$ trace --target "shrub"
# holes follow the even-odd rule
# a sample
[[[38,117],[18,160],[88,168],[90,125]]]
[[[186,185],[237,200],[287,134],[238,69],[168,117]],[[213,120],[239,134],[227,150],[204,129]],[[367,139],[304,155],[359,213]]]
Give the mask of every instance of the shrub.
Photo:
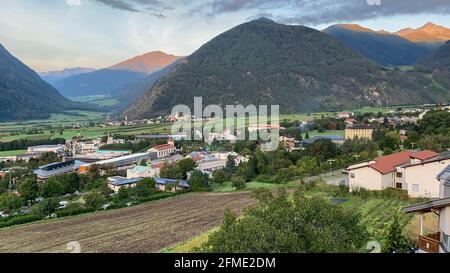
[[[7,219],[1,222],[0,223],[0,228],[9,227],[11,226],[24,224],[33,222],[37,221],[42,220],[42,217],[35,215],[20,215],[18,216],[14,216],[10,218],[5,218]]]

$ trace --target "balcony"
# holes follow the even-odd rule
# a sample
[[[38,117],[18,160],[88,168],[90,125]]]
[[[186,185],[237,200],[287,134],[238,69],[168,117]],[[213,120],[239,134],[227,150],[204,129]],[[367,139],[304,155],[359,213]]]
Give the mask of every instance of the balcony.
[[[435,234],[431,234],[424,236],[420,236],[419,239],[419,249],[428,253],[439,253],[440,251],[440,233],[433,233]]]

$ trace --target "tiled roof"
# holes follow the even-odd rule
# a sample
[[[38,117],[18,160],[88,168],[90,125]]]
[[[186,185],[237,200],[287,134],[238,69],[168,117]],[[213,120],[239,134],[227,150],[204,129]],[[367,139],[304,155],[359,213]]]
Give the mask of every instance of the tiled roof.
[[[163,150],[171,149],[175,149],[175,146],[171,144],[162,144],[164,145],[159,145],[152,148],[153,149],[160,151]]]
[[[396,171],[396,167],[406,164],[411,163],[411,158],[418,159],[422,161],[430,159],[438,156],[438,154],[429,150],[425,150],[420,152],[406,151],[401,152],[390,155],[379,157],[375,159],[376,163],[373,163],[368,166],[372,168],[383,174],[385,174]]]
[[[438,156],[439,154],[429,150],[426,150],[415,153],[412,157],[423,161],[424,160],[425,160]]]

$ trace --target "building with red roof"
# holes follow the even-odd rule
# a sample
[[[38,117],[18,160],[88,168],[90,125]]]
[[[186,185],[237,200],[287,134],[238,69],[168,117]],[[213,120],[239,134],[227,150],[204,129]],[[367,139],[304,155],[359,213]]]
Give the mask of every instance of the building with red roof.
[[[169,143],[170,144],[165,144],[156,146],[148,150],[149,153],[157,153],[157,158],[165,158],[170,156],[174,154],[176,150],[176,148],[173,144]]]
[[[410,196],[417,197],[439,197],[440,187],[436,177],[450,162],[450,154],[439,154],[429,150],[419,151],[417,152],[408,150],[385,156],[378,157],[371,161],[353,165],[350,166],[346,169],[349,175],[349,184],[351,192],[360,188],[364,188],[370,190],[383,190],[390,187],[406,190]]]

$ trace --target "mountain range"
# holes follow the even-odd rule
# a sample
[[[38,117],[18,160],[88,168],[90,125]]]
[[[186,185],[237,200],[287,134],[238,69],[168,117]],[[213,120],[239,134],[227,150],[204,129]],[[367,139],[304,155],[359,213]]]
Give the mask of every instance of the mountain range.
[[[429,22],[422,27],[415,29],[410,28],[406,28],[394,33],[394,34],[413,42],[418,43],[438,46],[443,44],[449,40],[450,40],[450,29],[435,24],[431,22]]]
[[[223,106],[230,104],[279,104],[282,112],[289,113],[350,108],[360,105],[376,105],[382,101],[392,104],[404,104],[447,101],[450,97],[450,84],[431,73],[417,70],[407,71],[386,68],[372,61],[343,42],[324,32],[301,26],[284,25],[262,18],[238,26],[216,37],[186,58],[185,62],[159,81],[122,114],[132,118],[138,118],[169,113],[171,108],[178,104],[185,104],[192,107],[194,96],[202,96],[204,104],[217,104]],[[404,45],[413,46],[401,39]]]
[[[0,121],[15,120],[42,119],[49,118],[51,113],[56,113],[71,109],[89,109],[89,107],[71,101],[61,96],[57,90],[49,84],[41,79],[38,74],[12,55],[0,43]]]
[[[121,103],[113,108],[130,118],[141,118],[169,113],[173,105],[182,104],[192,106],[194,96],[202,96],[205,104],[218,104],[222,106],[233,104],[279,104],[283,113],[291,113],[340,109],[366,105],[377,105],[381,102],[399,104],[445,102],[450,99],[450,44],[445,42],[450,35],[450,30],[431,23],[417,29],[405,29],[395,33],[374,30],[358,25],[335,25],[321,31],[302,26],[284,25],[262,18],[238,26],[217,36],[186,58],[167,54],[157,51],[138,56],[103,69],[76,68],[37,74],[0,46],[0,120],[17,120],[47,118],[52,113],[62,112],[68,109],[91,109],[95,106],[72,102],[64,97],[103,95],[117,98]],[[52,83],[53,87],[42,79]]]
[[[109,69],[116,70],[124,70],[133,71],[138,73],[151,74],[160,70],[164,68],[173,63],[180,58],[176,56],[167,54],[163,52],[159,51],[153,51],[130,59],[117,64],[110,67]]]
[[[377,31],[355,24],[346,24],[334,25],[324,30],[324,32],[340,40],[350,47],[357,51],[363,56],[384,66],[408,66],[413,65],[420,59],[449,40],[450,40],[450,29],[431,23],[425,25],[416,29],[408,28],[392,33],[383,30]]]
[[[74,97],[99,95],[115,97],[122,97],[123,91],[133,87],[139,80],[144,79],[150,74],[154,73],[175,62],[179,57],[178,57],[158,51],[141,55],[119,63],[107,68],[102,69],[87,73],[72,75],[53,84],[60,91],[62,95],[69,98]]]
[[[75,67],[77,68],[68,68],[58,71],[53,71],[38,73],[41,77],[44,80],[49,83],[53,85],[57,82],[62,80],[71,76],[74,76],[79,74],[88,73],[95,71],[97,69],[91,68]]]

